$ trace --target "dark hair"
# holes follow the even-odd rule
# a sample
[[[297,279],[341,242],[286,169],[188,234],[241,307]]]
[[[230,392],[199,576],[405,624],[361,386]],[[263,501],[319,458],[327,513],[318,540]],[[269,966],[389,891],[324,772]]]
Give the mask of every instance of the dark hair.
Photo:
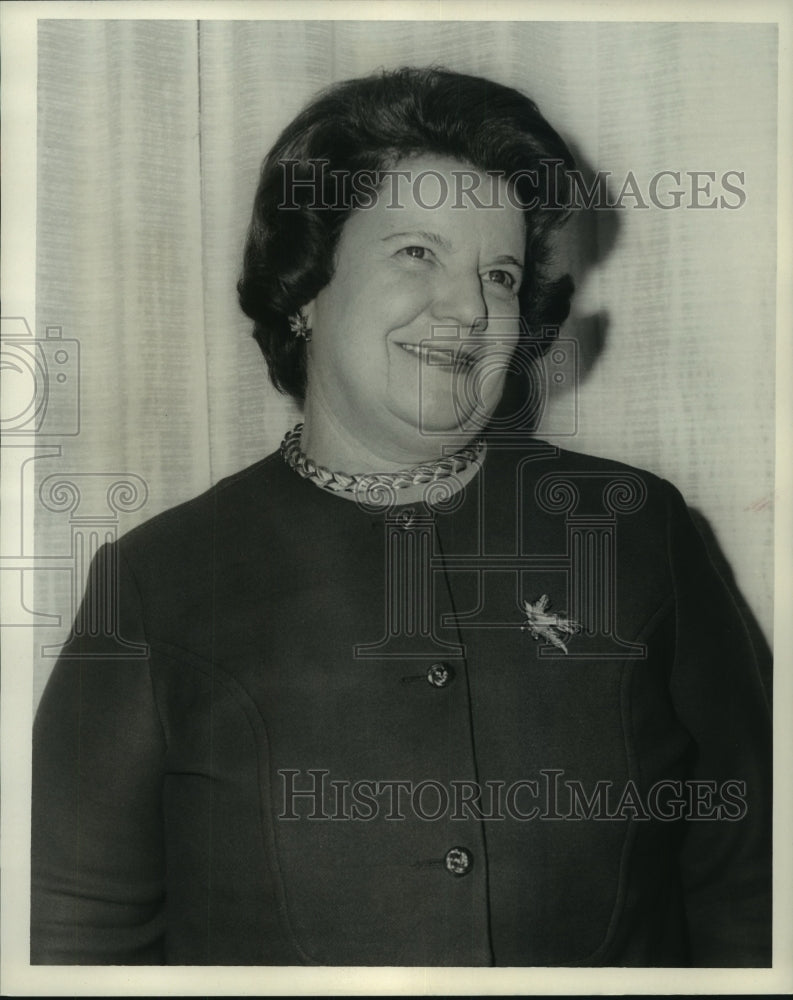
[[[294,336],[287,318],[315,296],[333,277],[334,252],[344,223],[356,205],[351,198],[339,199],[339,178],[376,174],[410,155],[433,153],[454,159],[483,172],[497,172],[516,179],[514,187],[526,216],[526,273],[519,293],[520,313],[531,335],[562,323],[568,315],[573,284],[569,274],[552,280],[548,275],[550,233],[566,220],[569,191],[567,172],[575,167],[571,152],[530,99],[513,89],[485,79],[434,68],[405,68],[338,83],[320,94],[283,131],[263,163],[246,244],[242,276],[237,286],[241,308],[254,322],[253,333],[265,357],[273,385],[299,399],[304,398],[306,382],[305,340]],[[284,188],[287,170],[293,186]],[[284,208],[285,196],[293,208]]]

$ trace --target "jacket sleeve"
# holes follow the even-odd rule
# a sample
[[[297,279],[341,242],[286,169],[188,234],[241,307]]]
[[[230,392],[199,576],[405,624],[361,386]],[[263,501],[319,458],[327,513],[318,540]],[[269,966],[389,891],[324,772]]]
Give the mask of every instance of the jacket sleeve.
[[[157,964],[162,961],[164,868],[160,792],[164,741],[153,695],[138,593],[115,543],[101,549],[92,563],[85,595],[74,627],[49,680],[36,715],[33,740],[31,964]]]
[[[681,866],[692,966],[769,966],[771,962],[771,795],[772,749],[770,711],[752,644],[735,602],[707,555],[706,548],[678,491],[669,487],[668,545],[675,590],[676,648],[670,686],[677,713],[692,738],[694,749],[688,783],[689,819],[681,853]]]

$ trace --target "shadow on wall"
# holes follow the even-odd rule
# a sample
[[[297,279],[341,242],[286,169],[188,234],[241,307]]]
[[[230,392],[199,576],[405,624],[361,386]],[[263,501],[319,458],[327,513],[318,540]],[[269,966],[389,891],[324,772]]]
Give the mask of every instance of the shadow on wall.
[[[577,289],[582,286],[591,270],[601,265],[616,247],[622,225],[620,211],[613,207],[614,193],[609,188],[609,178],[599,176],[574,143],[569,143],[582,178],[582,190],[574,194],[575,207],[564,231],[562,247],[568,267],[574,278]],[[578,346],[578,382],[583,383],[595,367],[606,346],[609,329],[609,313],[605,308],[587,316],[572,314],[564,328],[565,335],[575,339]],[[591,203],[587,195],[588,190],[597,192],[595,201]]]
[[[535,341],[537,354],[544,349],[544,360],[529,367],[518,359],[509,371],[501,404],[494,415],[495,421],[503,426],[511,415],[526,414],[526,421],[516,417],[514,424],[515,431],[529,433],[537,430],[551,402],[575,405],[575,394],[594,369],[607,344],[610,319],[606,308],[587,315],[572,313],[558,334],[565,345],[573,343],[574,358],[568,350],[557,361],[547,340]],[[589,272],[602,263],[615,247],[621,223],[618,210],[611,206],[613,199],[607,187],[607,179],[603,178],[599,206],[586,207],[587,198],[575,195],[571,216],[559,234],[551,276],[571,273],[577,289],[583,285]],[[596,179],[595,170],[571,144],[586,190],[593,190]]]

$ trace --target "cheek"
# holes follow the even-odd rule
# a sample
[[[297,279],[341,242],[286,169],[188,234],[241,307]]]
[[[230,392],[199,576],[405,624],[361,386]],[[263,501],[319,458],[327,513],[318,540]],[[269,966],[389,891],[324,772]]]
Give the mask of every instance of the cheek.
[[[358,274],[346,268],[338,271],[331,283],[317,295],[315,311],[312,357],[311,363],[317,374],[324,368],[342,369],[352,372],[370,371],[374,377],[378,369],[388,365],[388,340],[391,335],[406,330],[428,313],[432,300],[432,291],[424,275],[396,271],[373,271],[361,265]],[[426,328],[417,326],[411,329],[411,340],[430,336],[429,320]]]
[[[491,312],[487,330],[484,336],[485,348],[483,352],[483,362],[493,369],[509,367],[513,360],[519,340],[519,334],[517,321],[515,317],[511,317],[503,310],[496,319]]]
[[[494,336],[492,345],[480,362],[475,371],[476,394],[491,403],[500,397],[507,373],[517,365],[525,364],[516,354],[518,339],[517,335]]]
[[[507,332],[517,329],[516,323],[520,315],[520,300],[518,294],[509,294],[495,290],[485,293],[485,299],[489,316],[493,318],[495,322],[502,322]]]
[[[472,388],[472,396],[484,404],[485,409],[490,410],[499,400],[503,391],[507,368],[506,358],[493,359],[490,365],[485,364],[477,373],[475,384]]]

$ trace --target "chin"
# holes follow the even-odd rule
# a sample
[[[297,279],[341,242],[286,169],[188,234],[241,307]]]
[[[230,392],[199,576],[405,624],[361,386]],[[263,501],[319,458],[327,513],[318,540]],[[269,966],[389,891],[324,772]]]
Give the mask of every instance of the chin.
[[[473,410],[470,406],[455,405],[447,400],[424,400],[420,412],[417,403],[414,408],[400,407],[394,411],[411,429],[412,434],[424,439],[428,445],[436,439],[438,443],[438,448],[447,443],[462,447],[468,440],[480,436],[484,431],[492,416],[493,408]]]

